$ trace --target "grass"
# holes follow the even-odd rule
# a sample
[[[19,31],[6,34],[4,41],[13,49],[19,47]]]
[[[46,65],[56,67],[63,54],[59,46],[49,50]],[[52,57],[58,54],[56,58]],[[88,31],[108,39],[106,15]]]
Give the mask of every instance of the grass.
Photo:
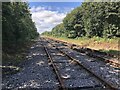
[[[101,51],[106,52],[110,54],[118,55],[118,52],[120,52],[119,44],[120,38],[113,38],[111,39],[107,38],[93,37],[94,38],[81,37],[73,39],[68,38],[64,37],[58,37],[48,36],[44,36],[42,37],[46,37],[54,39],[63,41],[74,44],[80,45],[81,47],[92,48],[90,49],[101,50],[99,51],[103,50]]]
[[[2,68],[2,73],[3,77],[7,75],[15,74],[16,73],[21,70],[21,67],[19,67],[20,62],[24,61],[25,59],[25,54],[23,55],[22,53],[18,54],[19,53],[15,54],[12,54],[2,53],[2,66],[0,68]],[[13,67],[14,67],[14,68],[13,69]]]
[[[2,71],[3,69],[2,73],[3,75],[7,75],[16,73],[21,70],[22,70],[22,66],[21,68],[20,63],[26,60],[26,57],[28,49],[29,49],[34,42],[35,41],[30,41],[32,42],[27,43],[27,45],[22,46],[17,49],[11,50],[9,48],[9,53],[2,52],[2,67],[1,66],[0,68],[2,68]]]
[[[2,65],[12,65],[17,66],[20,62],[24,60],[25,56],[23,53],[17,54],[11,54],[3,53],[2,58]]]

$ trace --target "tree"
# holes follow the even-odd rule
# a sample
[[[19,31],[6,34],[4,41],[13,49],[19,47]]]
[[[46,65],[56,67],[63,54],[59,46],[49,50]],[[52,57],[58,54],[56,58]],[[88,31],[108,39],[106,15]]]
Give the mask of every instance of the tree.
[[[120,2],[86,2],[82,3],[82,5],[76,8],[66,15],[66,16],[63,20],[63,25],[65,29],[62,29],[66,31],[63,33],[67,32],[67,37],[71,37],[73,38],[85,36],[90,37],[95,37],[93,36],[102,37],[109,37],[109,38],[113,37],[120,36],[120,31],[119,33],[120,27],[120,11],[119,6],[120,8]],[[55,29],[56,32],[57,30],[59,31],[59,28],[57,25],[54,29]],[[56,34],[56,35],[60,36],[57,34]],[[93,1],[95,0],[90,0]],[[59,33],[60,33],[60,32],[57,32]],[[54,30],[52,31],[53,32]]]
[[[2,4],[2,31],[3,29],[2,34],[2,38],[3,44],[2,42],[3,47],[3,51],[6,52],[10,51],[11,48],[11,51],[14,47],[14,49],[18,47],[20,47],[24,45],[32,39],[33,39],[38,36],[37,30],[33,21],[32,21],[30,12],[28,6],[28,4],[24,2],[5,2],[3,3]]]
[[[66,30],[70,30],[68,31],[72,32],[72,35],[73,33],[75,38],[76,37],[77,37],[85,35],[84,27],[82,17],[83,16],[82,12],[83,14],[82,9],[83,8],[79,7],[75,9],[64,18],[63,22]],[[74,33],[73,32],[74,31]]]

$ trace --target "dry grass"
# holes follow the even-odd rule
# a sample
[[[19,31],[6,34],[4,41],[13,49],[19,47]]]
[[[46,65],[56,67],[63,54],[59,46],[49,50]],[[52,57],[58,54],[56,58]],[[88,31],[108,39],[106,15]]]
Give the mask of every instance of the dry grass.
[[[115,50],[119,51],[120,50],[118,41],[120,40],[119,38],[113,39],[108,39],[93,37],[95,38],[85,38],[87,37],[82,38],[72,39],[61,37],[60,38],[49,36],[50,37],[47,36],[43,36],[46,37],[57,40],[59,40],[73,44],[79,45],[83,47],[89,48],[97,50]]]

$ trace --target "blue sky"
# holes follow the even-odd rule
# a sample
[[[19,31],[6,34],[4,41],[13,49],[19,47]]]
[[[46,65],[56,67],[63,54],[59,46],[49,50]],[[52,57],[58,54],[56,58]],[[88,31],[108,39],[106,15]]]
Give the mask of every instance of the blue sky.
[[[54,27],[59,24],[62,23],[63,18],[68,14],[66,13],[68,13],[75,8],[81,5],[81,2],[29,2],[29,7],[32,9],[30,9],[32,16],[33,21],[34,21],[37,28],[37,30],[40,34],[41,33],[45,31],[51,31],[53,27]]]
[[[32,6],[39,7],[37,6],[45,7],[51,7],[51,11],[65,12],[69,12],[71,9],[72,8],[74,8],[80,6],[81,3],[79,2],[31,2],[29,3],[31,8]],[[59,10],[57,9],[60,8]],[[46,8],[46,9],[47,9],[48,8]],[[67,10],[68,10],[69,11],[67,11]]]

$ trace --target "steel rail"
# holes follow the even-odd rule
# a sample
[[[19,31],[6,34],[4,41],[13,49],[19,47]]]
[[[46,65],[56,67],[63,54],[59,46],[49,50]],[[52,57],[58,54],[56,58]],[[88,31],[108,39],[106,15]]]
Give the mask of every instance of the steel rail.
[[[110,60],[108,60],[102,57],[95,55],[91,54],[93,55],[91,56],[89,54],[85,54],[91,57],[95,58],[95,57],[98,58],[106,63],[109,63],[118,67],[120,66],[120,62],[119,61],[115,62]],[[70,44],[71,45],[67,47],[70,47],[72,50],[71,46],[75,44],[71,44],[67,42],[59,40],[55,40],[50,38],[47,39],[49,39],[58,43],[58,42]],[[80,52],[79,50],[78,52]],[[75,49],[75,51],[76,51],[76,50]]]
[[[66,90],[61,76],[56,66],[53,62],[53,60],[49,52],[48,51],[47,47],[43,45],[45,51],[48,57],[49,61],[51,64],[58,79],[60,85],[60,89],[65,90]]]
[[[79,65],[81,66],[86,70],[93,75],[99,80],[102,82],[112,90],[118,90],[118,88],[114,86],[110,83],[108,82],[103,78],[99,76],[94,72],[89,69],[78,60],[77,60],[69,55],[65,52],[61,50],[56,46],[52,44],[49,42],[54,48],[55,46],[57,50],[58,50],[65,55],[70,59],[74,61]]]

